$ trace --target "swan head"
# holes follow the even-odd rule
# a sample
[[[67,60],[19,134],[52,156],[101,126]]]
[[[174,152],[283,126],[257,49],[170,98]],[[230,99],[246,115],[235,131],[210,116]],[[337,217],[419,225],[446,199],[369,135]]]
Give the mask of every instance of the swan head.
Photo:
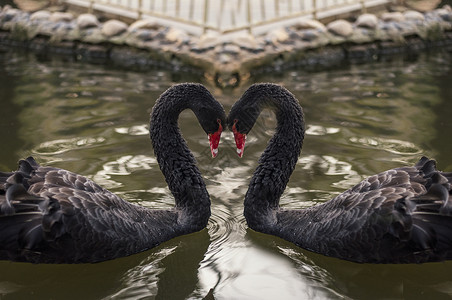
[[[168,123],[173,126],[177,126],[177,121],[181,112],[186,109],[192,110],[197,118],[200,125],[208,137],[211,153],[214,158],[217,155],[221,134],[226,125],[226,115],[223,107],[203,85],[198,83],[180,83],[172,86],[161,95],[154,106],[151,115],[150,130],[151,140],[157,139],[156,135],[161,132],[161,128],[165,128]],[[160,139],[167,138],[159,136]]]
[[[237,128],[238,119],[234,119],[234,121],[232,125],[232,132],[233,132],[237,150],[237,154],[241,157],[243,156],[246,138],[246,134],[244,133],[240,133]]]
[[[275,112],[277,123],[277,132],[282,124],[286,124],[289,129],[294,126],[300,130],[293,130],[296,134],[301,134],[301,139],[296,136],[290,137],[294,140],[302,141],[302,137],[304,133],[304,124],[302,110],[296,98],[286,89],[280,85],[272,83],[257,83],[250,86],[233,106],[228,116],[227,122],[228,128],[233,132],[239,158],[243,156],[246,138],[247,134],[251,131],[259,115],[263,109],[267,108]]]
[[[253,127],[261,111],[265,104],[265,99],[262,98],[262,84],[255,84],[251,86],[233,106],[228,116],[227,123],[228,127],[233,133],[236,145],[238,157],[242,157],[244,152],[245,143],[247,135]]]
[[[221,135],[225,124],[225,119],[226,119],[224,111],[220,105],[221,111],[219,108],[215,108],[216,105],[205,109],[201,109],[198,113],[198,118],[201,126],[207,134],[209,142],[212,157],[214,158],[217,157],[220,140]]]
[[[242,157],[244,152],[245,143],[247,135],[251,130],[260,112],[260,108],[256,107],[252,103],[248,103],[241,99],[233,106],[229,114],[227,123],[229,128],[233,133],[235,142],[236,143],[237,153],[239,157]]]
[[[197,117],[201,126],[206,133],[208,137],[211,153],[213,158],[217,157],[220,139],[223,129],[226,125],[226,117],[224,109],[220,103],[211,95],[209,91],[202,86],[198,85],[197,87],[203,92],[199,94],[195,101],[193,108],[192,109]]]
[[[214,158],[216,157],[218,153],[218,149],[221,135],[223,129],[221,120],[219,119],[217,119],[218,126],[218,130],[212,133],[208,133],[208,138],[212,156]]]

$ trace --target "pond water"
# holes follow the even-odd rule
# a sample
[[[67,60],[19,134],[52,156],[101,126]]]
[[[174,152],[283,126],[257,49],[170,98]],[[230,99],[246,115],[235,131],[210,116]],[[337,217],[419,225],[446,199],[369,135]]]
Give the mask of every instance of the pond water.
[[[223,134],[218,157],[211,159],[207,138],[191,112],[186,111],[179,117],[182,131],[198,162],[212,199],[212,214],[207,229],[171,240],[151,250],[132,256],[96,264],[66,265],[38,265],[0,261],[0,298],[8,299],[201,299],[212,289],[216,299],[435,299],[452,296],[452,262],[417,265],[382,265],[358,264],[327,257],[306,251],[278,238],[249,230],[242,214],[244,194],[258,158],[274,132],[275,120],[271,112],[264,112],[248,137],[244,158],[238,159],[230,131]],[[154,157],[147,131],[150,111],[157,97],[173,83],[203,80],[189,74],[179,74],[166,70],[128,71],[58,59],[43,60],[27,54],[0,53],[0,134],[2,138],[0,150],[0,170],[14,170],[20,158],[32,155],[42,164],[64,168],[87,176],[129,201],[153,208],[168,208],[174,204]],[[305,110],[307,133],[302,154],[280,204],[287,208],[304,208],[326,201],[368,176],[390,168],[414,164],[423,154],[435,158],[440,169],[452,171],[452,54],[445,50],[408,59],[399,58],[359,65],[344,66],[334,70],[310,72],[297,68],[278,74],[262,74],[252,80],[281,83],[297,96]],[[228,111],[251,82],[235,89],[222,90],[203,82]]]

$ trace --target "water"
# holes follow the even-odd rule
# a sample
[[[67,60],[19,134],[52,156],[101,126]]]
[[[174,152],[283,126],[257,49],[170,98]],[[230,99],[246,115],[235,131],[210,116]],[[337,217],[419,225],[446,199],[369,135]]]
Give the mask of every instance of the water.
[[[278,238],[249,230],[242,215],[244,194],[258,158],[274,131],[275,122],[273,113],[265,111],[248,137],[244,158],[237,158],[231,133],[223,134],[218,157],[211,159],[207,139],[191,112],[184,112],[180,118],[182,131],[199,164],[212,199],[212,216],[206,230],[171,240],[152,250],[128,257],[96,264],[70,265],[35,265],[24,263],[0,262],[0,298],[8,299],[200,299],[213,289],[216,299],[431,299],[445,298],[452,295],[452,262],[417,265],[380,265],[358,264],[327,257],[306,251]],[[129,201],[153,208],[167,208],[174,204],[153,155],[147,132],[150,111],[157,97],[174,82],[203,81],[188,74],[178,74],[165,70],[134,72],[60,60],[42,60],[27,54],[0,53],[0,133],[2,140],[0,151],[0,170],[14,170],[20,158],[32,155],[41,163],[70,170],[87,176]],[[298,164],[281,201],[281,205],[287,208],[304,208],[326,201],[368,176],[390,168],[413,164],[424,154],[436,159],[440,169],[452,171],[452,124],[449,119],[452,112],[452,54],[438,51],[412,59],[395,58],[391,60],[361,65],[344,66],[336,70],[310,72],[295,69],[279,74],[260,75],[254,80],[282,83],[299,98],[306,114],[307,135]],[[222,90],[203,82],[224,106],[227,111],[249,85],[230,90]]]

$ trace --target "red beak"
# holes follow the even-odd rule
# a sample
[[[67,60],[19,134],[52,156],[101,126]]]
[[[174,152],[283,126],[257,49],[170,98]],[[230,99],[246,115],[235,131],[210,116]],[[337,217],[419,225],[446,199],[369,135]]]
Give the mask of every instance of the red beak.
[[[243,156],[246,138],[246,134],[243,134],[237,131],[236,126],[236,121],[235,121],[232,128],[237,149],[237,154],[241,157]]]
[[[215,158],[216,157],[218,153],[218,149],[221,135],[222,131],[222,127],[220,119],[219,121],[218,119],[219,127],[218,131],[212,134],[208,134],[208,136],[211,152],[213,158]]]

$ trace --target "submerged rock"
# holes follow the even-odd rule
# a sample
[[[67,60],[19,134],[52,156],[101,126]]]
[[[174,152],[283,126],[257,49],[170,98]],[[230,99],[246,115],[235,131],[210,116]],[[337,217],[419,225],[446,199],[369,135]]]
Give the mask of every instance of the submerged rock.
[[[443,8],[435,10],[435,13],[443,19],[443,21],[450,22],[452,21],[452,9],[448,5],[447,8]]]
[[[159,24],[155,21],[148,19],[143,19],[141,20],[135,21],[135,22],[131,24],[128,28],[129,31],[133,31],[141,29],[156,30],[158,30],[163,27],[163,26]]]
[[[86,43],[91,44],[98,44],[102,43],[106,41],[106,38],[102,33],[101,29],[97,27],[86,28],[82,33],[81,31],[81,40]]]
[[[289,35],[286,29],[284,28],[279,28],[269,32],[266,37],[266,38],[274,44],[283,43],[287,42],[289,39]]]
[[[42,21],[49,20],[51,16],[51,13],[49,11],[41,10],[36,12],[32,14],[31,13],[30,20],[33,21]]]
[[[319,38],[320,34],[324,31],[312,29],[306,29],[299,33],[300,38],[304,41],[311,42]]]
[[[64,12],[55,12],[50,16],[49,21],[56,22],[71,22],[74,18],[73,14],[72,13]]]
[[[405,16],[400,12],[386,12],[381,15],[381,19],[385,22],[400,22],[405,21]]]
[[[240,35],[235,37],[231,40],[231,42],[237,45],[241,48],[243,49],[247,49],[252,51],[259,50],[260,48],[259,44],[255,37],[252,35],[248,33],[244,33]]]
[[[133,34],[129,35],[136,37],[137,40],[142,41],[144,42],[153,40],[155,38],[156,34],[157,33],[153,30],[145,29],[138,29],[133,31]]]
[[[377,28],[376,27],[378,23],[378,19],[375,15],[371,14],[364,14],[359,16],[355,23],[357,27],[363,27],[371,29]]]
[[[183,63],[197,70],[202,69],[204,74],[221,86],[236,85],[256,70],[281,70],[289,66],[328,66],[349,61],[372,60],[384,55],[427,49],[433,45],[450,45],[452,41],[452,10],[449,5],[423,14],[413,10],[402,12],[385,12],[379,18],[373,14],[361,14],[353,24],[345,20],[337,20],[325,25],[318,21],[302,18],[292,25],[280,28],[274,27],[272,31],[259,35],[253,35],[245,30],[227,35],[211,30],[200,36],[193,36],[181,29],[165,26],[151,19],[138,20],[129,26],[125,23],[117,20],[110,20],[102,24],[94,14],[83,14],[75,18],[71,13],[40,11],[31,14],[6,6],[0,9],[0,46],[23,47],[39,53],[45,53],[51,48],[53,53],[63,52],[81,59],[98,62],[117,63],[128,66],[162,64],[170,65],[175,69],[184,68]]]
[[[187,34],[183,31],[175,28],[170,28],[166,34],[165,35],[165,39],[170,43],[178,43],[178,44],[189,40],[189,38]]]
[[[77,25],[79,29],[85,29],[99,26],[99,22],[96,16],[92,14],[82,14],[78,16],[77,21]]]
[[[302,19],[295,24],[291,26],[293,29],[299,31],[309,29],[316,29],[320,31],[327,31],[327,29],[325,25],[320,22],[316,20],[310,19]]]
[[[332,33],[339,36],[346,37],[350,36],[353,32],[353,27],[351,23],[345,20],[340,19],[342,20],[337,20],[332,22],[327,25],[327,29]]]
[[[415,21],[424,21],[425,19],[424,15],[421,13],[417,11],[409,10],[404,13],[404,16],[406,20]]]
[[[0,24],[5,24],[9,22],[13,22],[14,20],[19,18],[25,14],[21,11],[20,10],[9,7],[6,7],[1,11],[0,16]],[[30,17],[28,16],[30,15],[26,14],[27,17]],[[8,29],[10,28],[6,28],[4,29]]]
[[[232,44],[225,44],[222,50],[223,54],[224,53],[236,55],[240,53],[241,49],[238,45]]]
[[[204,34],[193,44],[195,45],[192,49],[192,51],[198,52],[202,52],[215,48],[215,47],[219,42],[219,38],[218,34],[206,33],[208,34]]]
[[[108,37],[111,37],[119,35],[123,33],[128,30],[128,25],[125,23],[121,21],[115,20],[110,20],[106,22],[105,22],[102,27],[102,34]]]

